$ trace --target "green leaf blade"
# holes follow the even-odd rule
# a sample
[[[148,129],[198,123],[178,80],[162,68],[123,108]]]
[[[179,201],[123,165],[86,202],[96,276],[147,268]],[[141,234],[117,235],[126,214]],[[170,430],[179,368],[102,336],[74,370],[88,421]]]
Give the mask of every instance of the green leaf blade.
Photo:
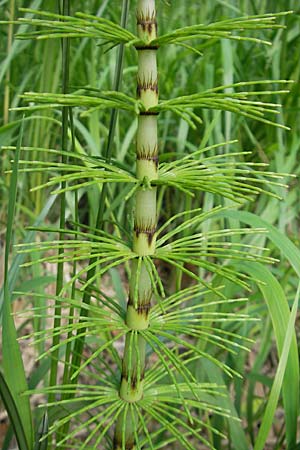
[[[13,402],[19,416],[20,421],[15,414],[11,418],[17,422],[12,424],[16,433],[21,433],[20,428],[21,423],[26,439],[26,446],[21,449],[31,449],[33,444],[33,430],[32,419],[29,398],[21,395],[28,389],[24,367],[19,345],[17,341],[17,333],[11,310],[11,292],[9,289],[9,256],[12,240],[12,233],[14,218],[17,190],[18,170],[19,157],[24,125],[22,121],[21,129],[18,140],[12,174],[9,195],[6,241],[5,252],[4,283],[3,325],[2,330],[3,354],[3,365],[4,375],[11,398],[9,405],[13,411]]]

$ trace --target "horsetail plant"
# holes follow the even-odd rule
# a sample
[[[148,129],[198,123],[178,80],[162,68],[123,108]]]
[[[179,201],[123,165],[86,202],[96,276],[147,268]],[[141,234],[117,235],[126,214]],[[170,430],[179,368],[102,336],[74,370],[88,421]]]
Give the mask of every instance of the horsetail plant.
[[[274,263],[262,248],[230,239],[238,236],[264,233],[265,229],[223,229],[216,223],[226,208],[219,206],[205,212],[196,204],[194,209],[179,211],[163,223],[158,220],[159,204],[156,193],[163,189],[177,189],[185,195],[196,198],[197,192],[206,192],[243,204],[262,192],[277,196],[271,186],[282,186],[279,180],[285,176],[264,171],[264,164],[233,161],[247,152],[217,153],[218,148],[234,145],[235,141],[225,142],[198,149],[179,158],[158,164],[159,144],[158,119],[166,110],[185,120],[194,130],[201,122],[198,109],[210,109],[230,112],[276,126],[286,128],[268,116],[278,113],[279,104],[256,100],[259,96],[287,93],[285,80],[242,82],[168,100],[159,100],[157,53],[173,43],[201,55],[204,41],[212,43],[221,39],[244,40],[268,46],[268,41],[243,34],[247,32],[278,28],[277,19],[287,13],[261,15],[185,27],[160,36],[157,32],[156,0],[136,0],[137,35],[109,20],[87,14],[56,14],[28,9],[23,10],[40,18],[25,17],[19,22],[38,27],[37,31],[17,35],[20,39],[95,38],[108,50],[116,46],[135,47],[137,54],[137,97],[119,91],[117,82],[115,91],[101,91],[89,86],[78,88],[75,92],[58,94],[28,92],[21,97],[31,105],[18,108],[29,112],[45,108],[84,108],[83,116],[113,108],[137,116],[136,149],[136,171],[132,171],[107,155],[97,158],[66,149],[66,121],[64,129],[64,144],[62,150],[22,147],[24,152],[46,153],[50,162],[19,160],[20,171],[31,172],[47,169],[52,175],[48,181],[33,189],[52,188],[56,194],[63,195],[95,185],[106,194],[108,184],[117,183],[127,186],[124,200],[130,203],[134,197],[134,224],[126,240],[111,214],[115,233],[105,228],[103,218],[95,226],[80,224],[76,215],[73,229],[66,230],[62,219],[59,228],[45,227],[38,229],[47,233],[59,232],[59,238],[21,246],[20,253],[45,252],[47,256],[35,258],[23,266],[46,262],[62,265],[81,263],[79,269],[73,272],[69,281],[58,287],[55,295],[46,297],[53,305],[55,322],[53,328],[32,333],[36,342],[47,342],[51,337],[53,343],[39,358],[53,357],[52,372],[49,386],[37,391],[48,395],[49,430],[41,439],[54,436],[47,448],[130,450],[167,448],[175,443],[188,450],[198,450],[200,443],[206,448],[214,448],[214,435],[227,438],[209,416],[235,421],[231,410],[220,405],[218,400],[226,395],[226,387],[197,375],[194,369],[196,362],[212,364],[230,377],[240,375],[218,354],[210,352],[211,346],[232,356],[241,350],[248,350],[251,340],[239,334],[238,324],[253,320],[244,311],[245,298],[227,298],[221,280],[228,280],[239,288],[248,290],[255,278],[235,269],[234,261]],[[101,276],[124,264],[129,272],[128,301],[126,307],[104,293],[99,287]],[[173,268],[179,276],[176,291],[168,290],[160,274],[160,267],[163,263]],[[69,373],[61,385],[56,383],[57,362],[66,349],[73,349],[73,358],[65,358]],[[61,323],[61,310],[64,305],[69,305],[68,324]],[[38,304],[32,306],[35,315],[49,317]],[[89,354],[83,352],[84,340],[96,340],[96,349],[86,344]],[[257,91],[258,84],[264,87],[276,82],[277,90]],[[193,282],[187,287],[181,287],[182,275],[187,275]],[[202,225],[208,220],[213,226],[206,232]],[[121,354],[116,347],[117,342],[125,342]],[[102,212],[105,205],[105,194],[99,207]],[[38,299],[42,294],[32,294],[32,298]],[[84,377],[89,377],[91,383],[84,383]],[[129,2],[123,2],[123,8],[128,8]],[[107,356],[114,361],[112,367]]]
[[[138,36],[145,44],[137,47],[138,57],[137,92],[137,99],[143,104],[145,111],[141,111],[138,117],[138,123],[136,143],[136,176],[141,185],[136,192],[135,216],[134,223],[133,250],[138,257],[132,262],[131,276],[129,288],[129,297],[126,315],[126,324],[130,330],[126,336],[120,390],[120,398],[130,404],[135,403],[143,398],[143,390],[145,370],[146,341],[144,337],[139,331],[147,330],[149,326],[149,315],[153,290],[151,279],[151,257],[155,254],[157,217],[157,188],[151,185],[151,180],[158,180],[158,148],[157,113],[148,113],[149,109],[157,106],[158,98],[157,47],[150,43],[157,38],[157,27],[155,1],[147,1],[139,0],[137,7],[137,24]],[[127,410],[118,417],[115,435],[115,448],[121,450],[124,446],[124,423],[128,424],[125,431],[125,448],[133,448],[135,443],[135,432],[128,425],[133,422]],[[131,415],[136,414],[135,410],[130,410]]]

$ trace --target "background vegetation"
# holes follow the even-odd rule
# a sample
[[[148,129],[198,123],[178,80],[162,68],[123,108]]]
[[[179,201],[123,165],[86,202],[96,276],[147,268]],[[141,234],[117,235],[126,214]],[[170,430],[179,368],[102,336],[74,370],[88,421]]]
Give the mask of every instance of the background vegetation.
[[[289,131],[220,111],[202,111],[203,124],[193,130],[183,121],[168,113],[161,116],[159,123],[160,147],[164,149],[161,161],[168,155],[180,156],[187,149],[191,151],[221,142],[239,139],[230,149],[237,152],[251,150],[251,154],[243,155],[244,161],[268,163],[270,171],[300,175],[300,134],[299,111],[300,31],[299,8],[297,0],[268,0],[204,1],[200,2],[175,0],[169,2],[160,0],[157,5],[161,34],[184,25],[212,22],[224,18],[293,10],[294,14],[280,19],[287,29],[258,32],[255,37],[267,37],[274,44],[269,47],[250,42],[222,40],[214,45],[202,43],[196,48],[203,53],[201,57],[185,48],[170,46],[159,58],[160,74],[159,83],[164,99],[206,90],[215,86],[262,79],[294,80],[290,93],[280,98],[275,95],[270,100],[282,103],[282,111],[275,120],[290,127]],[[300,276],[299,231],[300,192],[298,178],[286,179],[289,187],[269,186],[269,190],[283,199],[271,197],[262,192],[254,200],[219,217],[221,227],[236,228],[244,224],[269,229],[269,233],[233,236],[231,241],[269,248],[269,255],[280,260],[264,269],[247,268],[252,276],[266,282],[266,286],[253,283],[251,292],[242,292],[241,287],[224,280],[226,295],[230,298],[249,296],[246,311],[255,321],[244,322],[232,330],[253,340],[250,353],[240,349],[237,357],[217,349],[207,341],[210,353],[223,360],[243,376],[232,380],[211,367],[209,361],[206,365],[193,364],[193,370],[198,380],[226,384],[230,395],[225,396],[220,404],[242,419],[242,423],[222,418],[212,418],[212,425],[229,436],[227,442],[217,435],[208,436],[209,442],[217,448],[243,450],[254,448],[299,450],[295,442],[288,447],[286,443],[286,431],[294,421],[280,397],[274,415],[266,408],[282,351],[289,314],[287,303],[292,309]],[[0,26],[0,147],[17,145],[22,119],[18,108],[23,103],[19,95],[26,91],[45,92],[61,92],[61,44],[59,40],[34,41],[13,39],[15,32],[28,32],[28,24]],[[27,226],[58,225],[60,207],[48,190],[31,190],[47,180],[47,174],[40,171],[28,173],[19,171],[12,242],[19,243],[42,239],[41,235]],[[107,52],[88,38],[72,41],[70,48],[70,87],[87,86],[103,90],[113,89],[117,49]],[[47,308],[45,292],[54,296],[55,271],[48,263],[21,268],[19,264],[42,257],[37,251],[30,254],[18,253],[12,248],[8,281],[10,291],[41,293],[39,307]],[[110,110],[96,112],[84,117],[80,108],[72,108],[74,133],[68,128],[69,140],[77,154],[100,157],[105,154],[111,118]],[[62,115],[60,108],[27,114],[23,122],[22,146],[27,146],[56,149],[60,147]],[[199,193],[192,199],[175,190],[163,190],[159,199],[161,224],[177,212],[200,207],[207,211],[220,204],[228,206],[233,203],[211,193]],[[101,192],[96,185],[80,189],[78,194],[79,208],[74,208],[74,196],[68,192],[66,198],[66,214],[69,228],[74,227],[74,221],[80,222],[83,230],[85,226],[94,226]],[[114,140],[113,157],[118,166],[131,169],[135,159],[134,143],[137,124],[131,115],[124,112],[118,116]],[[113,222],[120,224],[115,233],[120,235],[132,221],[132,202],[124,202],[124,186],[109,185],[104,218],[106,231],[111,232]],[[15,177],[10,173],[12,153],[5,148],[1,153],[0,206],[0,234],[2,246],[0,260],[4,262],[4,246],[7,241],[7,210]],[[34,388],[43,380],[48,380],[49,362],[46,358],[39,364],[32,363],[34,356],[43,354],[48,344],[41,339],[30,352],[22,341],[29,388]],[[121,2],[117,0],[77,0],[75,9],[100,15],[119,23],[121,15]],[[16,6],[56,11],[56,2],[38,0],[17,2],[0,0],[0,20],[15,19],[20,16]],[[108,296],[114,295],[122,306],[126,300],[126,268],[120,272],[112,268],[100,286]],[[299,391],[298,354],[299,342],[299,338],[283,383],[283,393],[292,396]],[[136,56],[134,50],[126,50],[122,86],[125,93],[135,95]],[[16,320],[20,335],[44,330],[48,325],[47,318],[37,316]],[[179,283],[178,274],[162,263],[158,270],[171,293]],[[267,438],[260,438],[261,446],[255,444],[266,410],[273,425]],[[13,311],[26,310],[30,297],[14,295]],[[42,411],[35,408],[38,398],[33,407],[36,424],[42,420]],[[9,428],[2,449],[9,448],[12,433]],[[131,13],[128,23],[128,29],[135,31],[135,18]],[[5,292],[2,288],[0,307],[2,311]],[[95,337],[90,337],[86,345],[93,347]],[[203,226],[203,231],[208,230],[211,224],[208,220]],[[44,153],[39,153],[38,159],[49,157]],[[181,285],[188,286],[189,280],[184,278]],[[73,268],[69,267],[67,276],[71,278]],[[37,153],[32,152],[32,160],[37,159]],[[202,449],[199,441],[194,447]],[[54,239],[50,231],[47,239]],[[223,304],[224,313],[230,311]],[[222,149],[229,152],[229,145]]]

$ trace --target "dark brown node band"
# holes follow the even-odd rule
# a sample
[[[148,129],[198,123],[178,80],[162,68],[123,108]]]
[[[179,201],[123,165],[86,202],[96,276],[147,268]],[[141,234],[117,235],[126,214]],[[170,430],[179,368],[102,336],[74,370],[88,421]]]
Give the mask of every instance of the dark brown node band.
[[[148,290],[150,291],[144,292],[145,296],[142,303],[141,303],[136,309],[134,303],[134,301],[129,293],[128,300],[128,305],[132,306],[134,307],[138,313],[145,314],[146,319],[147,317],[151,307],[152,291]]]
[[[139,46],[135,46],[136,50],[142,51],[143,50],[157,50],[159,49],[159,45],[153,45],[149,44],[151,45]]]
[[[159,114],[159,112],[151,111],[141,111],[140,114],[142,116],[158,116]]]

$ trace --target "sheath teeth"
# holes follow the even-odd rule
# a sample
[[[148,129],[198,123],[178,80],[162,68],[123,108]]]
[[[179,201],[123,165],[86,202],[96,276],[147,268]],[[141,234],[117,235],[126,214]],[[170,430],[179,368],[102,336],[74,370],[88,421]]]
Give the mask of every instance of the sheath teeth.
[[[140,160],[152,160],[156,162],[158,162],[158,147],[156,144],[155,146],[151,148],[150,146],[147,147],[143,146],[138,150],[137,155],[137,159]]]
[[[147,16],[142,13],[138,15],[137,16],[137,23],[138,27],[142,27],[141,28],[144,33],[148,33],[151,36],[154,30],[157,35],[157,24],[156,15],[154,11],[151,16],[150,17],[149,12]]]

